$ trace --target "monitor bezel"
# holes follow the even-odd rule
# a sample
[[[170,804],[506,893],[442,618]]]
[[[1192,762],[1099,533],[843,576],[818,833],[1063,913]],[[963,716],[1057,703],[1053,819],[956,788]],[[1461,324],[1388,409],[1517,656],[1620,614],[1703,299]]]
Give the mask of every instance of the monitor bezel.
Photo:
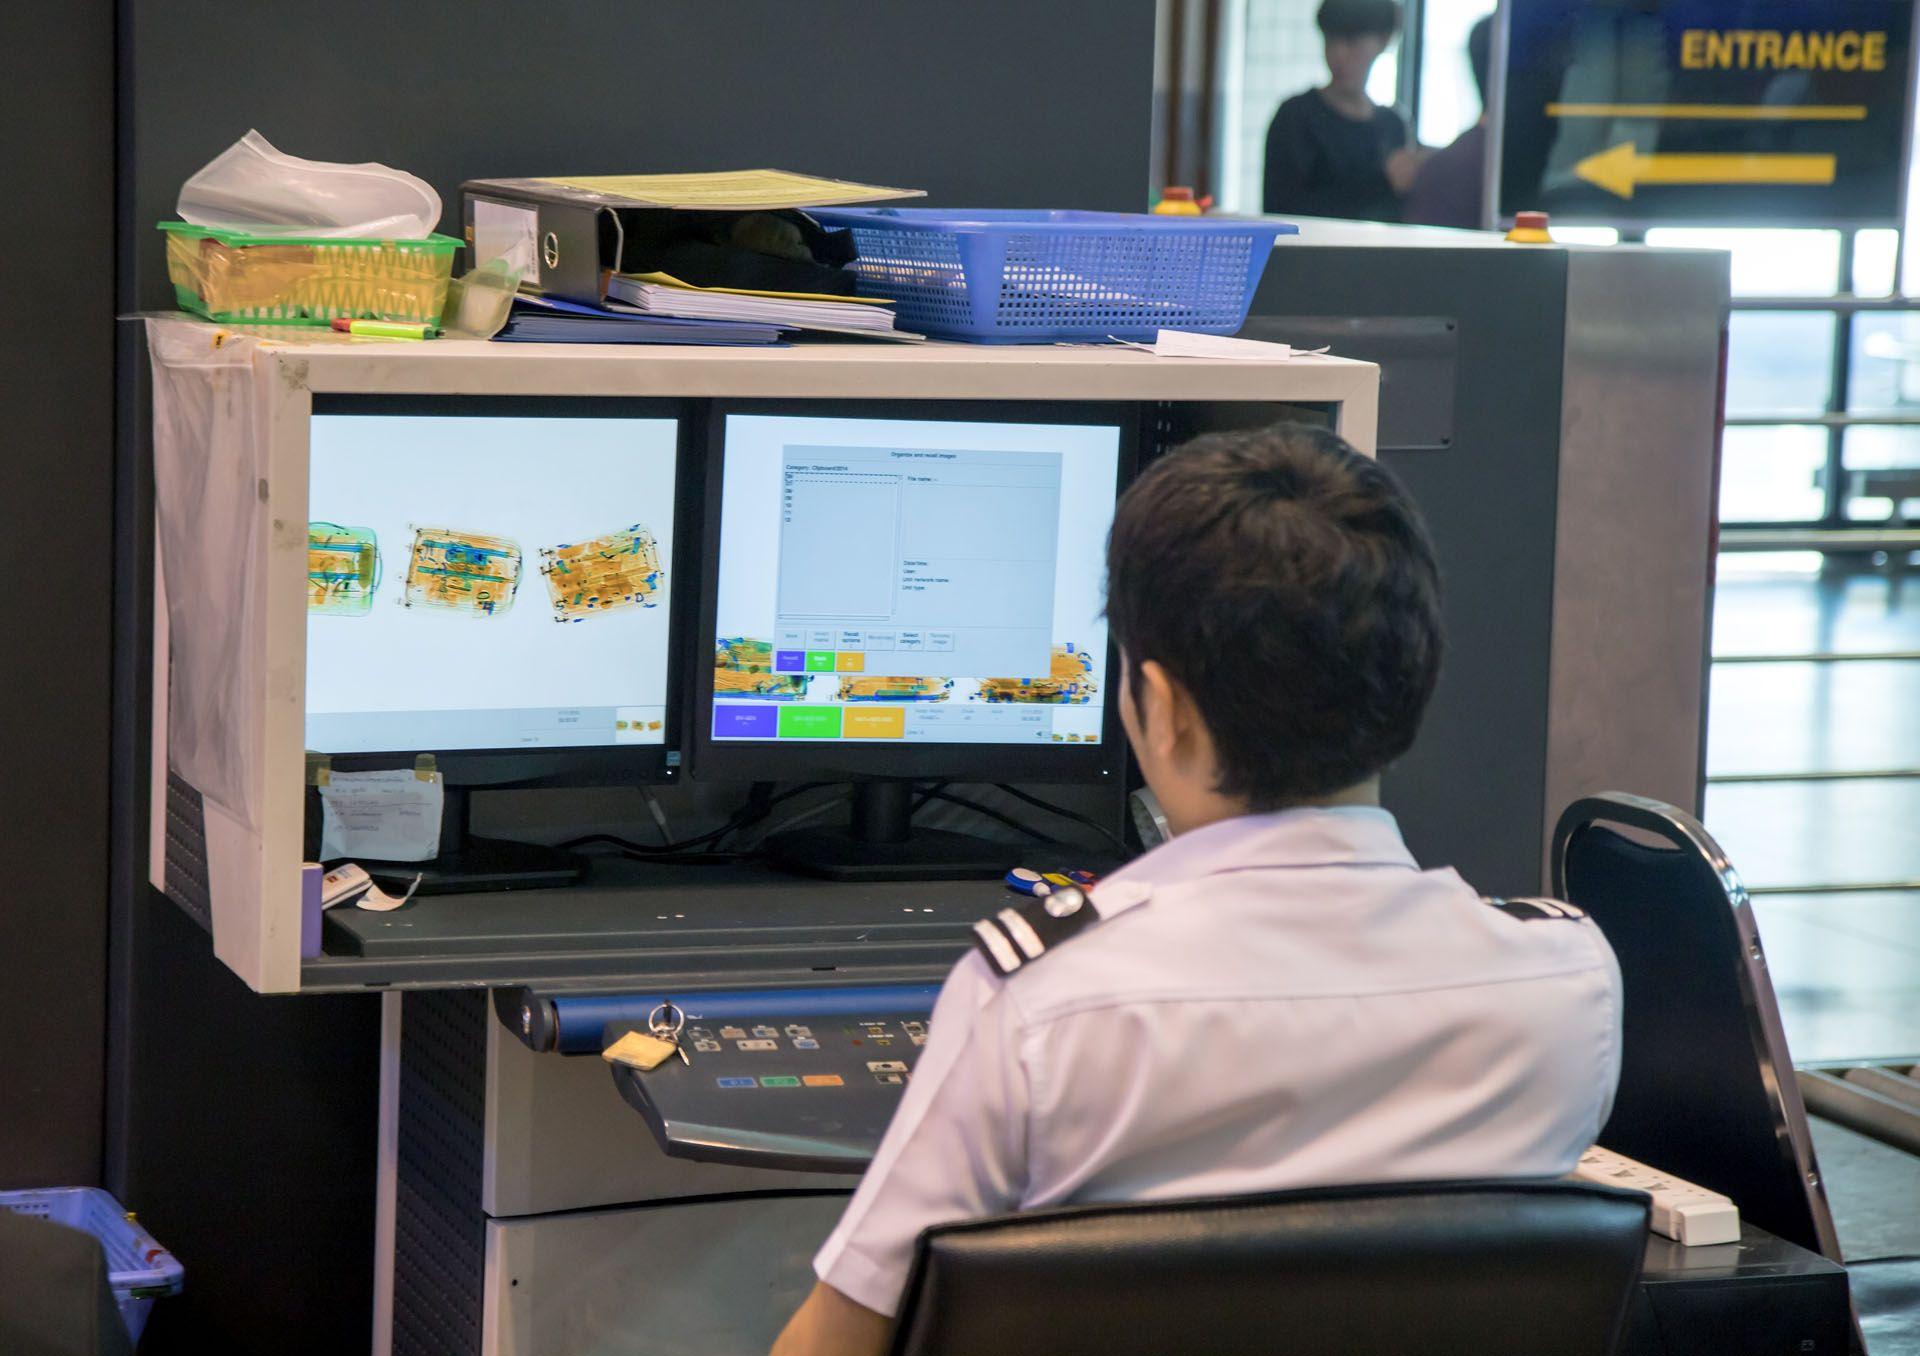
[[[924,744],[715,740],[711,732],[714,701],[713,638],[717,633],[721,506],[725,488],[726,421],[732,415],[751,415],[1054,424],[1110,424],[1119,428],[1115,500],[1137,473],[1150,406],[1128,401],[1011,401],[996,399],[832,399],[725,399],[712,401],[707,424],[706,504],[701,536],[710,548],[703,553],[698,622],[687,643],[685,746],[690,776],[699,781],[821,780],[862,781],[897,779],[997,782],[1124,784],[1127,753],[1118,710],[1119,659],[1110,634],[1102,704],[1102,740],[1096,745]]]
[[[696,611],[704,517],[698,441],[704,431],[702,402],[685,398],[579,396],[393,395],[315,393],[313,416],[354,415],[539,418],[546,417],[669,419],[676,421],[673,545],[668,566],[674,580],[669,601],[664,739],[660,744],[603,745],[566,748],[434,749],[327,754],[331,767],[345,772],[412,767],[417,754],[430,753],[448,784],[475,787],[600,786],[676,783],[682,776],[686,705],[685,682],[688,626]]]

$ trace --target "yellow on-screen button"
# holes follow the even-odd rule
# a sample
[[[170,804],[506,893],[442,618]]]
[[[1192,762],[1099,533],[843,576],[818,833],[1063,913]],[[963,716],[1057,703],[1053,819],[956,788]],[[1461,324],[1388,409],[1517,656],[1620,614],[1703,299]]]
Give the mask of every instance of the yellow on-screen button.
[[[847,738],[904,738],[904,708],[892,707],[879,707],[869,708],[849,706],[843,709],[842,737]]]

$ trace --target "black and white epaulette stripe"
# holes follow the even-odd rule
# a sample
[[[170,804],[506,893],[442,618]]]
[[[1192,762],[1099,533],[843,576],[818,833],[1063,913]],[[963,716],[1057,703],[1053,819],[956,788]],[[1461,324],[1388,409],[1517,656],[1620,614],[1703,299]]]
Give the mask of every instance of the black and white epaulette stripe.
[[[976,946],[992,968],[1004,978],[1098,921],[1100,916],[1083,891],[1064,886],[1043,897],[1035,897],[1015,907],[1006,907],[973,925]]]
[[[1542,897],[1494,898],[1485,896],[1482,902],[1523,921],[1536,921],[1546,919],[1582,919],[1586,917],[1584,911],[1569,903]]]

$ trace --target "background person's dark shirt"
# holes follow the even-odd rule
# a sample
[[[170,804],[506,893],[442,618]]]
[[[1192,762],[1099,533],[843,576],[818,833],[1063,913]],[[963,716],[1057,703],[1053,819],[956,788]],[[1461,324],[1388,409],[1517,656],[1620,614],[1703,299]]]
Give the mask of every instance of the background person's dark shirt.
[[[1487,137],[1485,126],[1477,125],[1464,131],[1450,146],[1434,153],[1416,174],[1404,203],[1404,221],[1415,224],[1473,229],[1481,228],[1486,167]]]
[[[1384,173],[1387,156],[1407,143],[1406,125],[1394,110],[1376,107],[1370,120],[1358,122],[1339,113],[1316,91],[1308,91],[1283,102],[1268,129],[1262,209],[1269,214],[1316,216],[1393,222],[1401,220],[1401,206]]]

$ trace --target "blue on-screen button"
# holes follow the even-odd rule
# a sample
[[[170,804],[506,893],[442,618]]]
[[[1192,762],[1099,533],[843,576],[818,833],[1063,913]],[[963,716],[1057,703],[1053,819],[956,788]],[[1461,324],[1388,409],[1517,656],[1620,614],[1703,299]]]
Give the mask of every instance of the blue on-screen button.
[[[753,1088],[757,1086],[757,1080],[752,1077],[720,1077],[715,1080],[720,1088]]]

